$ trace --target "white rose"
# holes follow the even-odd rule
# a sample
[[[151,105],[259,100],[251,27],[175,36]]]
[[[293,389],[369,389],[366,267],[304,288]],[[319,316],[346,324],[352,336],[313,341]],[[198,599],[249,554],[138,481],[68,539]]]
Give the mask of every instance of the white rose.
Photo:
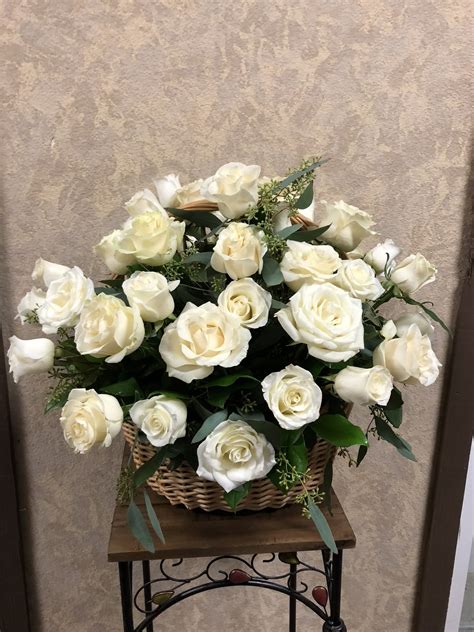
[[[363,239],[371,235],[376,234],[369,228],[375,224],[370,215],[354,206],[349,205],[342,201],[331,203],[324,201],[320,201],[325,208],[319,222],[321,226],[331,225],[324,234],[322,239],[326,240],[346,252],[354,250]]]
[[[17,307],[17,314],[16,318],[20,318],[23,325],[43,303],[47,294],[42,289],[34,287],[22,298]]]
[[[198,201],[203,199],[201,192],[201,187],[204,179],[198,179],[179,188],[176,193],[176,197],[177,205],[181,207],[187,204]]]
[[[185,228],[185,223],[172,219],[164,212],[146,212],[130,218],[125,224],[118,245],[118,249],[120,253],[131,256],[140,263],[159,266],[171,260],[177,251],[181,251],[183,247],[183,239]]]
[[[389,400],[393,386],[392,377],[388,369],[382,366],[375,366],[371,368],[351,367],[345,368],[338,373],[335,379],[334,388],[339,397],[347,402],[364,405],[373,404],[386,405]]]
[[[374,269],[361,259],[343,260],[333,282],[343,289],[347,290],[351,295],[362,300],[374,300],[383,294],[384,289],[379,280],[376,278]]]
[[[94,445],[98,444],[104,447],[110,447],[112,440],[119,434],[123,421],[123,414],[121,406],[115,397],[107,394],[99,394],[93,389],[87,390],[83,388],[71,389],[66,403],[61,412],[60,421],[66,442],[77,453],[83,454],[90,450]]]
[[[154,180],[155,188],[156,188],[159,202],[163,207],[173,207],[176,202],[176,195],[181,186],[178,175],[170,174],[162,178]]]
[[[284,255],[280,265],[281,271],[286,284],[295,292],[305,283],[313,283],[320,284],[334,279],[335,275],[341,264],[341,260],[339,256],[332,246],[326,245],[313,245],[303,242],[287,240],[288,249]]]
[[[364,260],[379,274],[384,272],[386,265],[388,272],[392,270],[395,264],[395,259],[400,253],[400,248],[394,243],[392,239],[388,239],[381,243],[378,244],[367,252],[364,257]]]
[[[423,335],[416,324],[412,324],[402,337],[384,341],[374,350],[373,357],[374,364],[385,366],[390,372],[395,380],[404,383],[413,384],[420,383],[425,386],[429,386],[437,379],[441,365],[432,349],[429,337]]]
[[[173,313],[174,307],[174,302],[171,292],[177,288],[179,281],[168,282],[166,278],[160,273],[149,271],[137,271],[131,275],[128,279],[123,282],[122,287],[130,305],[138,308],[141,318],[146,322],[155,322],[164,320]]]
[[[263,434],[257,433],[250,425],[243,421],[236,421],[226,420],[217,426],[198,447],[197,452],[199,466],[197,470],[197,475],[202,478],[217,482],[227,493],[247,482],[265,477],[276,464],[274,449]]]
[[[129,307],[119,298],[101,293],[93,297],[84,308],[75,331],[75,343],[80,354],[86,354],[95,357],[105,357],[107,363],[117,363],[140,346],[144,337],[144,325],[137,307]]]
[[[132,216],[140,215],[146,212],[164,212],[164,210],[154,193],[153,193],[148,189],[144,189],[144,190],[137,192],[129,201],[124,204],[129,214]]]
[[[37,312],[39,322],[42,326],[43,331],[48,334],[56,333],[60,327],[72,327],[76,325],[86,302],[94,296],[94,285],[92,280],[85,277],[81,269],[76,266],[67,271],[60,277],[51,282],[47,290],[45,299]]]
[[[128,266],[132,265],[136,261],[134,256],[119,251],[118,247],[123,235],[123,230],[115,230],[108,235],[103,237],[101,241],[94,248],[95,252],[101,257],[108,268],[112,273],[122,275],[126,273]]]
[[[315,382],[310,372],[300,367],[291,364],[281,371],[269,374],[262,382],[263,396],[274,416],[281,427],[287,430],[294,430],[314,421],[319,418],[322,399],[322,392],[320,388]]]
[[[362,304],[360,300],[350,296],[346,291],[328,283],[319,285],[314,284],[302,286],[291,298],[287,307],[279,311],[276,315],[282,327],[294,341],[306,344],[310,355],[330,363],[348,360],[364,347],[364,330],[362,320]]]
[[[405,335],[411,325],[416,324],[423,335],[431,336],[434,332],[434,327],[430,318],[423,311],[418,311],[416,312],[403,312],[394,322],[397,335],[401,337],[401,336]]]
[[[71,268],[69,267],[47,261],[41,258],[39,258],[36,262],[31,276],[34,281],[40,281],[44,286],[48,287],[52,281],[60,277]]]
[[[245,278],[236,281],[232,281],[218,297],[218,305],[225,311],[238,317],[242,326],[252,329],[258,328],[264,326],[267,322],[272,299],[271,294],[266,291],[251,278]]]
[[[227,368],[238,365],[246,356],[251,335],[247,329],[241,326],[238,317],[226,312],[214,304],[206,303],[198,307],[189,302],[175,321],[167,326],[161,340],[159,348],[160,353],[167,365],[167,372],[171,377],[175,377],[187,383],[197,379],[203,379],[211,374],[215,366],[219,365]]]
[[[435,281],[437,270],[422,254],[418,253],[410,255],[395,267],[391,275],[391,280],[404,292],[408,294],[412,294],[431,282]]]
[[[163,395],[159,395],[135,403],[130,410],[130,416],[135,425],[146,435],[149,442],[156,447],[160,447],[174,443],[177,439],[185,436],[186,430],[187,409],[185,403],[179,400],[172,399]]]
[[[397,329],[395,324],[393,320],[387,320],[381,329],[380,332],[383,338],[387,339],[391,339],[397,335]]]
[[[210,264],[216,271],[228,274],[233,280],[248,277],[263,270],[263,257],[268,248],[264,242],[264,234],[262,230],[248,224],[237,222],[233,222],[220,232],[211,259]]]
[[[24,375],[40,373],[48,371],[53,367],[54,361],[54,352],[55,348],[54,344],[51,340],[44,338],[25,340],[20,339],[15,336],[9,338],[10,346],[7,353],[10,371],[13,375],[13,379],[16,384]]]
[[[204,198],[217,203],[220,211],[224,216],[230,219],[236,219],[240,217],[256,204],[258,199],[258,183],[261,167],[256,165],[247,166],[241,163],[236,162],[226,164],[219,168],[215,174],[203,182],[201,188],[201,194]]]

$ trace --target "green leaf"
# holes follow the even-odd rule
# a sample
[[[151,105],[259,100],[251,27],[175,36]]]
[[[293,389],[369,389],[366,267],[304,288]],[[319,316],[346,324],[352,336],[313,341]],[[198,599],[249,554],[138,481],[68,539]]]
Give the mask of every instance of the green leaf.
[[[201,382],[200,386],[206,387],[221,386],[223,387],[233,385],[238,379],[249,379],[258,382],[260,381],[247,371],[242,371],[226,375],[216,378],[210,380],[206,382]]]
[[[142,546],[151,553],[155,553],[155,548],[152,537],[145,520],[140,510],[133,500],[130,503],[127,513],[127,519],[128,525],[132,533]]]
[[[132,377],[132,378],[106,386],[104,386],[99,389],[101,393],[108,394],[116,396],[125,397],[133,397],[136,391],[140,389],[136,379]]]
[[[332,496],[331,491],[333,476],[333,463],[332,459],[329,459],[325,467],[323,477],[323,484],[321,489],[324,494],[324,501],[327,507],[330,514],[332,515]]]
[[[305,175],[313,171],[317,168],[326,163],[330,159],[323,159],[315,162],[305,168],[292,173],[277,184],[275,188],[275,192],[280,191],[288,186],[292,183],[300,178]]]
[[[255,357],[265,349],[273,346],[282,338],[284,331],[278,322],[270,322],[267,326],[251,340],[249,358],[252,354]]]
[[[95,294],[98,295],[102,294],[115,296],[122,295],[122,292],[121,292],[115,288],[111,287],[95,287],[94,290]]]
[[[305,209],[310,206],[313,200],[313,182],[311,181],[307,186],[296,203],[296,207],[299,209]]]
[[[368,446],[362,444],[359,448],[357,457],[356,462],[356,467],[360,466],[368,451]]]
[[[287,451],[287,457],[292,466],[296,469],[299,474],[303,474],[307,471],[308,465],[308,453],[303,437],[301,437],[297,444],[293,444],[288,446]]]
[[[214,389],[210,389],[207,394],[206,398],[209,403],[215,407],[223,409],[231,393],[229,389],[216,388]]]
[[[158,469],[162,464],[164,460],[167,456],[167,450],[165,449],[167,446],[162,447],[164,448],[159,449],[155,455],[141,466],[134,472],[133,479],[135,488],[139,487],[146,482],[149,478],[153,476]]]
[[[402,293],[401,297],[396,296],[408,304],[417,306],[424,310],[424,311],[431,319],[440,324],[443,329],[452,337],[453,333],[443,320],[432,310],[427,307],[425,303],[419,302],[407,295]]]
[[[188,400],[190,399],[190,396],[186,394],[173,391],[171,391],[160,389],[149,392],[148,399],[154,396],[162,395],[167,397],[171,399]]]
[[[281,272],[279,264],[276,260],[269,256],[265,255],[263,261],[262,277],[267,287],[275,286],[280,284],[284,282],[283,276]]]
[[[277,309],[279,310],[287,307],[287,304],[272,298],[271,306],[273,309]]]
[[[210,264],[210,262],[213,252],[199,252],[192,254],[182,260],[184,264],[199,263],[206,265],[206,266]]]
[[[149,520],[152,527],[155,532],[163,544],[165,544],[165,540],[163,532],[158,518],[152,503],[146,490],[143,490],[145,502],[146,507]]]
[[[293,235],[292,234],[291,240],[296,241],[303,241],[301,242],[311,241],[318,238],[326,232],[331,225],[327,225],[325,226],[310,230],[304,230],[300,231]]]
[[[328,523],[324,515],[318,506],[314,503],[313,499],[309,497],[308,500],[308,510],[311,518],[314,524],[325,544],[330,549],[332,553],[337,554],[337,549],[335,541]]]
[[[286,487],[281,485],[280,480],[280,473],[277,464],[267,475],[267,477],[277,489],[285,494],[290,490]],[[296,484],[296,480],[295,483],[293,484]]]
[[[277,232],[277,236],[281,238],[282,239],[286,239],[298,231],[301,230],[302,226],[300,224],[296,224],[291,226],[286,227],[281,230]]]
[[[223,410],[215,413],[209,416],[204,422],[192,439],[192,443],[196,443],[200,442],[208,436],[219,424],[228,419],[228,410]]]
[[[351,423],[347,418],[342,415],[336,414],[324,414],[315,422],[311,426],[317,435],[330,443],[339,447],[348,447],[354,445],[367,445],[367,438],[361,428]]]
[[[231,509],[235,511],[240,501],[247,496],[250,490],[251,486],[251,481],[241,485],[235,489],[229,492],[224,492],[224,499]]]
[[[217,228],[222,222],[211,212],[187,211],[182,209],[168,208],[167,211],[176,217],[202,227]]]
[[[311,358],[310,357],[310,362],[308,363],[307,370],[309,370],[315,380],[320,374],[325,367],[326,365],[321,361],[317,359]]]
[[[278,426],[274,423],[264,420],[254,420],[247,418],[244,420],[253,428],[259,433],[263,434],[267,439],[273,446],[273,447],[278,449],[281,445],[284,439],[284,431]]]
[[[412,452],[411,447],[407,442],[395,433],[388,423],[379,417],[375,417],[375,423],[377,432],[381,438],[395,447],[401,455],[410,460],[416,461],[416,458]]]
[[[400,392],[395,386],[392,390],[391,396],[388,403],[384,406],[380,406],[380,407],[388,420],[393,426],[397,428],[401,426],[403,415],[403,400]]]

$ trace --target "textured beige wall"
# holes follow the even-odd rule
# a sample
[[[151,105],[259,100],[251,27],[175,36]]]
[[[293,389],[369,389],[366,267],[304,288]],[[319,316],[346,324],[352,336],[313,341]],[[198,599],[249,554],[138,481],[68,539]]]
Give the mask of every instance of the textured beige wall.
[[[429,290],[442,317],[452,318],[462,261],[463,203],[468,168],[469,100],[469,0],[428,1],[336,0],[237,0],[134,0],[3,0],[1,40],[4,78],[1,89],[3,137],[2,175],[4,260],[2,297],[6,335],[21,330],[13,321],[14,307],[30,285],[29,274],[38,255],[58,262],[81,265],[86,273],[101,278],[101,265],[91,257],[91,244],[125,217],[121,205],[136,190],[150,184],[152,176],[177,171],[186,179],[209,173],[229,159],[261,163],[268,174],[278,173],[316,151],[333,157],[320,175],[317,196],[342,198],[374,213],[382,233],[395,238],[409,252],[418,249],[439,265],[441,283]],[[106,564],[105,551],[121,445],[79,458],[64,446],[56,416],[41,416],[46,384],[40,377],[11,390],[29,587],[35,632],[91,632],[98,629],[120,631],[118,589],[114,569]],[[359,538],[358,549],[347,554],[343,610],[351,632],[409,632],[441,384],[410,396],[405,432],[419,458],[416,464],[405,462],[387,445],[376,445],[368,462],[356,473],[341,463],[335,483]],[[198,598],[163,618],[160,630],[284,630],[285,605],[278,596],[241,591]],[[319,629],[306,612],[300,612],[301,630]],[[439,333],[435,342],[443,359],[447,340]]]

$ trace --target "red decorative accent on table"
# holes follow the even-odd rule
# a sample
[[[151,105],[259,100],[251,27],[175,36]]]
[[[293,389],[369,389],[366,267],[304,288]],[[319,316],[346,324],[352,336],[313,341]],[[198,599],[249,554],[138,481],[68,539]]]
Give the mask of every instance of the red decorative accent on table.
[[[229,581],[233,584],[244,584],[250,581],[251,577],[248,573],[242,570],[238,569],[233,569],[229,575]]]
[[[328,600],[328,592],[326,588],[322,586],[318,586],[313,588],[312,593],[313,599],[321,606],[325,608],[327,604]]]

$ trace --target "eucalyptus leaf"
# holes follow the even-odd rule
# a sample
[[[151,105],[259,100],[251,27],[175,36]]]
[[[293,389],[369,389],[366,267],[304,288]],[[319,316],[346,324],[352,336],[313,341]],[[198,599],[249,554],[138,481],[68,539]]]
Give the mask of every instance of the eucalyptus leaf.
[[[134,472],[133,479],[134,485],[136,489],[146,482],[149,478],[153,476],[158,469],[162,464],[167,455],[166,445],[164,447],[158,450],[157,453],[142,465]]]
[[[278,230],[277,236],[281,238],[282,239],[286,239],[298,231],[303,227],[299,224],[295,224],[284,228],[279,231]]]
[[[275,187],[276,192],[280,191],[288,186],[303,176],[313,171],[317,168],[326,163],[330,159],[324,159],[315,162],[308,166],[289,175],[279,182]]]
[[[332,492],[331,492],[333,477],[333,462],[331,458],[327,462],[324,470],[322,490],[324,494],[324,502],[326,505],[330,514],[332,514]]]
[[[228,505],[232,510],[236,509],[241,500],[247,496],[250,490],[251,486],[251,481],[241,485],[235,489],[229,492],[224,492],[224,499]]]
[[[278,310],[283,309],[287,307],[287,304],[277,300],[277,299],[272,298],[271,307]]]
[[[211,212],[191,211],[187,211],[182,209],[168,208],[167,211],[176,217],[202,227],[216,228],[223,222]]]
[[[317,435],[330,443],[339,447],[348,447],[354,445],[367,445],[367,438],[361,428],[353,424],[345,417],[339,414],[324,414],[315,422],[311,426]]]
[[[308,208],[311,204],[313,200],[313,182],[311,181],[307,186],[296,203],[296,207],[299,209],[304,209]]]
[[[145,502],[146,507],[149,520],[152,527],[155,532],[163,544],[165,544],[165,538],[158,518],[152,503],[146,490],[143,490]]]
[[[359,448],[356,461],[356,467],[360,466],[368,451],[368,446],[362,444]]]
[[[310,230],[303,230],[298,232],[291,236],[291,240],[304,242],[311,241],[318,238],[326,232],[331,225],[326,225],[324,226]]]
[[[379,417],[375,417],[375,423],[377,432],[381,438],[395,447],[401,455],[408,459],[416,462],[416,458],[413,453],[409,444],[395,433],[388,423]]]
[[[263,262],[262,277],[267,287],[275,286],[280,284],[284,282],[283,276],[281,272],[279,263],[271,257],[265,255]]]
[[[209,416],[204,422],[192,439],[192,443],[196,443],[200,442],[206,438],[219,424],[228,419],[228,410],[223,410],[215,413]]]
[[[133,500],[130,503],[127,513],[127,521],[131,532],[143,547],[151,553],[155,553],[155,548],[152,537],[145,520],[140,510]]]
[[[214,406],[222,409],[225,407],[226,403],[230,396],[232,392],[228,389],[218,388],[213,388],[208,391],[206,398],[209,403]]]
[[[320,508],[316,505],[310,496],[308,499],[308,510],[311,518],[326,546],[330,549],[333,554],[337,554],[337,547],[329,525],[325,517]]]
[[[213,252],[197,252],[190,255],[183,259],[183,262],[185,265],[193,263],[200,263],[205,265],[209,265]]]

